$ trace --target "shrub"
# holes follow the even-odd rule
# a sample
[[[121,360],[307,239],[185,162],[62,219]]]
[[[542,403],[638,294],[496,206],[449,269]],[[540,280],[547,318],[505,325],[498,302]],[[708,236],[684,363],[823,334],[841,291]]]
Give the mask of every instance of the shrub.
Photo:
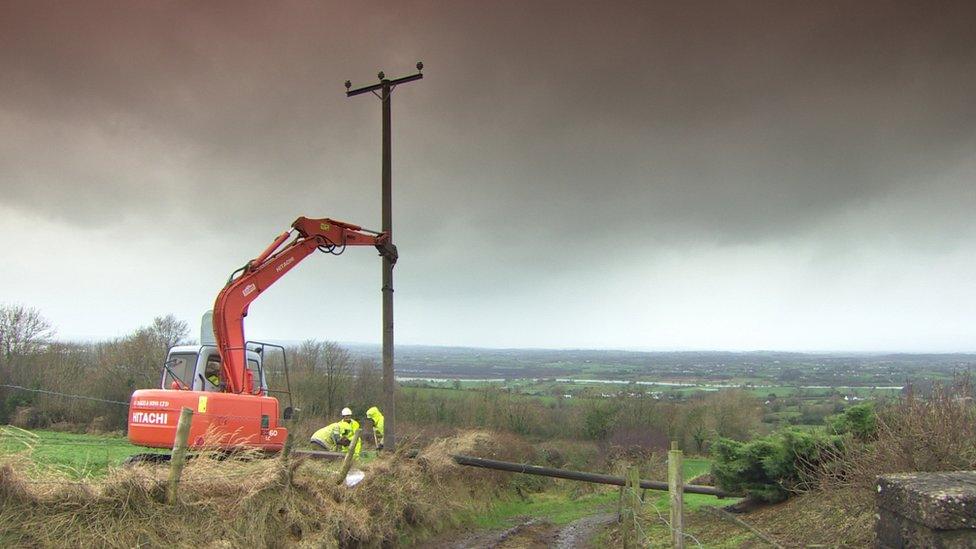
[[[936,384],[931,394],[925,398],[909,393],[892,404],[883,406],[869,415],[862,409],[851,408],[853,418],[837,419],[842,423],[858,425],[854,418],[867,418],[864,424],[873,427],[873,433],[869,439],[859,438],[857,429],[848,430],[853,441],[835,455],[832,463],[825,463],[820,473],[824,487],[831,488],[850,486],[864,488],[872,486],[877,476],[887,473],[968,470],[976,468],[976,407],[971,380],[966,375],[947,385]]]
[[[584,415],[583,433],[586,439],[600,441],[607,439],[613,430],[613,427],[616,422],[620,406],[615,401],[603,401],[596,400],[588,402]]]
[[[877,434],[877,416],[873,403],[865,403],[849,407],[842,413],[828,418],[828,424],[835,434],[851,434],[856,440],[865,441],[874,439]]]
[[[741,442],[728,439],[719,439],[711,449],[714,459],[713,474],[719,486],[732,493],[742,493],[763,501],[774,502],[785,500],[793,492],[801,490],[807,485],[813,472],[840,447],[841,437],[828,435],[820,431],[803,431],[793,428],[786,428],[770,435],[747,442]]]

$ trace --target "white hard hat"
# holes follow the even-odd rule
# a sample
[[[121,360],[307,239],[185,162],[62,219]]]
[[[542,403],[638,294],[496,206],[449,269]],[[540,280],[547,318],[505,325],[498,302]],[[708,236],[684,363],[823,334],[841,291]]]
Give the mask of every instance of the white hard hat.
[[[342,409],[340,415],[343,416],[351,416],[352,412],[350,408],[347,407]]]

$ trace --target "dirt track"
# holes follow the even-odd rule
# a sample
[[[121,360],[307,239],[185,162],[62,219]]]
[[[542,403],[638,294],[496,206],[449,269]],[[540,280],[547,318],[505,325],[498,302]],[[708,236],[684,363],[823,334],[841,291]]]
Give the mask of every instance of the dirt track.
[[[605,513],[603,514],[593,515],[582,518],[563,526],[559,531],[554,547],[561,549],[565,549],[577,547],[587,547],[592,539],[602,527],[616,520],[616,514]]]
[[[456,549],[478,547],[497,549],[522,549],[555,548],[564,549],[588,547],[592,539],[602,527],[616,519],[614,514],[598,514],[585,517],[562,526],[556,526],[546,520],[534,519],[525,519],[516,526],[503,530],[479,531],[456,534],[426,543],[425,546],[440,549]]]

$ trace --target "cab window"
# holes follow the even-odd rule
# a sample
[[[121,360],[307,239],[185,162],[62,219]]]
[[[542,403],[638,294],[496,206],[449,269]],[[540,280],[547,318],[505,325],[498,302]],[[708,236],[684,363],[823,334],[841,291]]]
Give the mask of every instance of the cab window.
[[[171,388],[174,381],[178,382],[180,388],[191,388],[193,383],[193,378],[197,357],[196,353],[178,353],[170,356],[166,363],[167,368],[164,368],[163,382],[162,388]]]
[[[255,392],[265,389],[265,384],[260,365],[257,360],[249,359],[247,361],[247,369],[251,372]]]
[[[203,383],[205,391],[219,391],[222,382],[221,361],[219,355],[211,355],[207,360],[203,375],[204,379]]]

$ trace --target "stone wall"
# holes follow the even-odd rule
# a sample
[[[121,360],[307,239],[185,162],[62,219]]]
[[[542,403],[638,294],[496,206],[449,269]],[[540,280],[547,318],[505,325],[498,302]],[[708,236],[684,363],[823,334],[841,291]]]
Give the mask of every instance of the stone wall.
[[[907,547],[946,548],[976,548],[976,470],[963,472],[909,473],[881,476],[877,482],[877,547],[888,549]]]

